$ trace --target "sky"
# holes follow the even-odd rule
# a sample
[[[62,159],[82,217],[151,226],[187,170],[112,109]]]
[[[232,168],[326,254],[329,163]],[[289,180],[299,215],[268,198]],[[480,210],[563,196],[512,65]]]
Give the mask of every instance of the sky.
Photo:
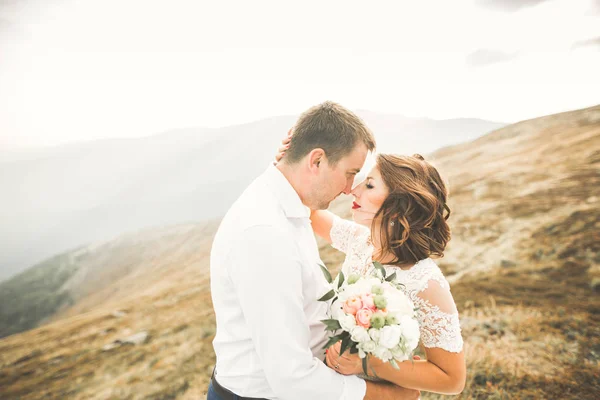
[[[38,0],[0,0],[0,150],[57,145],[70,142],[107,138],[147,136],[172,129],[191,127],[220,127],[244,123],[273,116],[297,114],[324,100],[334,100],[349,108],[438,119],[470,117],[509,122],[600,104],[600,0],[534,0],[308,1],[264,1]]]

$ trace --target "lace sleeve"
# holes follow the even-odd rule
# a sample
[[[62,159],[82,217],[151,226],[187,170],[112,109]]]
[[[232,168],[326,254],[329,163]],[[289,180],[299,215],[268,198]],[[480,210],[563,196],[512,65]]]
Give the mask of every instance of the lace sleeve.
[[[447,351],[457,353],[463,350],[463,342],[457,309],[449,288],[447,281],[443,278],[437,279],[433,278],[428,281],[424,288],[417,296],[416,306],[419,308],[417,312],[421,333],[421,340],[424,346],[428,348],[441,348]]]
[[[353,244],[359,239],[364,239],[366,245],[366,239],[369,235],[368,229],[354,222],[343,219],[335,215],[334,217],[330,233],[330,237],[332,241],[332,246],[337,249],[347,254],[352,252]]]

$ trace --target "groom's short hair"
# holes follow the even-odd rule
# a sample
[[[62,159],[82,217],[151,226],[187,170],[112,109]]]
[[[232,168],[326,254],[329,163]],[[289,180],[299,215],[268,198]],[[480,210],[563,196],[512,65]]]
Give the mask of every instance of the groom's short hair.
[[[324,151],[329,163],[334,165],[341,159],[352,152],[358,143],[364,143],[369,151],[374,151],[376,144],[375,139],[371,131],[357,115],[339,104],[330,101],[326,101],[307,110],[301,115],[294,126],[289,149],[286,151],[285,160],[289,165],[298,162],[315,148],[319,148]]]

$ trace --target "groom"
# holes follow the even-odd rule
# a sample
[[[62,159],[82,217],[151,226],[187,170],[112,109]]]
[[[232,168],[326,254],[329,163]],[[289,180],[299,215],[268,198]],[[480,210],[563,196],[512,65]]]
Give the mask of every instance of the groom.
[[[321,320],[327,318],[327,304],[316,300],[330,290],[318,265],[321,261],[309,218],[310,209],[326,209],[332,201],[342,193],[349,194],[355,175],[360,171],[368,152],[374,149],[375,141],[370,131],[356,115],[338,104],[326,102],[310,109],[301,115],[295,126],[290,146],[283,161],[270,167],[249,186],[226,214],[216,234],[212,248],[210,266],[212,298],[216,316],[217,330],[213,343],[217,359],[215,371],[209,385],[208,400],[258,399],[307,400],[416,399],[419,392],[383,383],[367,382],[357,377],[338,374],[323,363],[324,353],[323,347],[328,338]]]

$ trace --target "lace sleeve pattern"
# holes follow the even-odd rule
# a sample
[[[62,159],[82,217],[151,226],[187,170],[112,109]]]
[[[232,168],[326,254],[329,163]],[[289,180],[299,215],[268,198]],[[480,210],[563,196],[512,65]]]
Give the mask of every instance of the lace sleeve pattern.
[[[462,339],[458,313],[447,282],[443,276],[434,276],[426,282],[423,288],[417,295],[415,299],[416,306],[419,308],[417,312],[421,331],[421,340],[424,346],[428,348],[441,348],[447,351],[457,353],[463,350],[463,339]]]
[[[363,274],[367,272],[372,260],[373,248],[369,241],[370,235],[369,229],[352,221],[345,220],[335,215],[330,233],[333,247],[347,254],[342,269],[346,273],[356,273]]]

